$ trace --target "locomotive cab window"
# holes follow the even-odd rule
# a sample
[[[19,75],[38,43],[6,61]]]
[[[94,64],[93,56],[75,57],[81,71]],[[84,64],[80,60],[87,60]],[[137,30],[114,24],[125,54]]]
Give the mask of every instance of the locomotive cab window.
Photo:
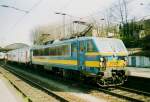
[[[73,43],[72,46],[72,52],[77,52],[77,43]]]
[[[81,52],[85,50],[86,46],[85,48],[84,41],[80,41],[80,50]]]
[[[88,40],[87,43],[87,52],[92,52],[96,51],[94,47],[94,44],[92,40]]]

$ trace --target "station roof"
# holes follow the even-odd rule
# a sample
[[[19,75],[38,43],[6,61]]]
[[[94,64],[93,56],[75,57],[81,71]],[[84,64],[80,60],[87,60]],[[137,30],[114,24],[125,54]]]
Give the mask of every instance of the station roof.
[[[4,49],[9,50],[21,48],[25,47],[29,47],[29,45],[22,43],[13,43],[15,44],[6,45],[8,46],[4,47]]]

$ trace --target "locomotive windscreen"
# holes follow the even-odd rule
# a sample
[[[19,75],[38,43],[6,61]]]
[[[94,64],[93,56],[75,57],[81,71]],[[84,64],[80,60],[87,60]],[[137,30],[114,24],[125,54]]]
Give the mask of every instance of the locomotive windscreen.
[[[118,53],[124,53],[124,55],[128,55],[128,54],[127,50],[122,41],[118,39],[106,38],[96,38],[95,41],[96,45],[98,48],[99,52],[104,53],[113,53],[114,55]]]

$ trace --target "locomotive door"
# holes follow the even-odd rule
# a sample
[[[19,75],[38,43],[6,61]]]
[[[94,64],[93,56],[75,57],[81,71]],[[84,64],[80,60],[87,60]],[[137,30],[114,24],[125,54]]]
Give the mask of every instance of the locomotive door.
[[[79,55],[78,53],[79,57],[78,55],[79,59],[79,66],[80,70],[84,70],[85,68],[85,53],[86,49],[85,45],[86,47],[85,41],[79,41]]]

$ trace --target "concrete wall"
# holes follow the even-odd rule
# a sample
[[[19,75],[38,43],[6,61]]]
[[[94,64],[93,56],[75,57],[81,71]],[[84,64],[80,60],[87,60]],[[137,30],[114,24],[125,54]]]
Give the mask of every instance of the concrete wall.
[[[129,56],[128,59],[128,66],[137,67],[149,67],[150,69],[150,57],[140,56]]]

